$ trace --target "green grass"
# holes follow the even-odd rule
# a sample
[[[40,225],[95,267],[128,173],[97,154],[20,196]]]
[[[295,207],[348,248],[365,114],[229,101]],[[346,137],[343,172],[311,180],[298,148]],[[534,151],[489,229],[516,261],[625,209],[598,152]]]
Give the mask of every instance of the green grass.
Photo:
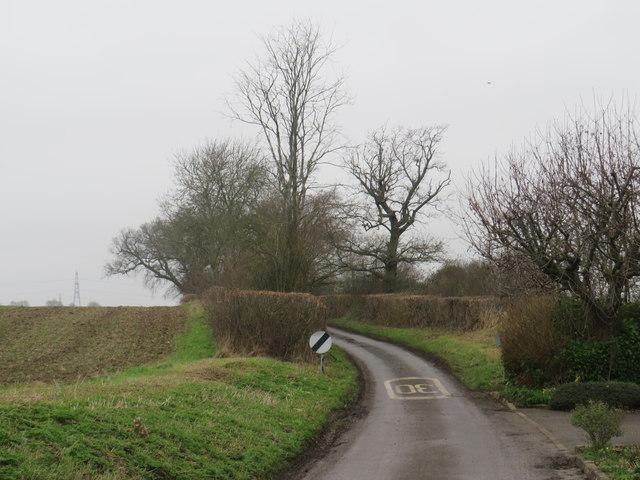
[[[396,342],[428,353],[444,360],[456,377],[471,390],[487,392],[498,392],[500,398],[511,402],[520,407],[528,407],[547,404],[553,389],[532,389],[505,382],[504,373],[499,350],[495,342],[495,334],[493,330],[460,331],[429,328],[400,328],[379,326],[363,323],[348,316],[329,322],[333,325],[376,336],[384,337]]]
[[[614,447],[602,450],[596,450],[589,448],[583,450],[580,454],[587,459],[595,462],[600,470],[608,475],[611,480],[636,480],[640,478],[640,446],[624,446]]]
[[[331,321],[331,324],[367,334],[382,336],[403,344],[435,355],[446,361],[455,376],[470,389],[481,391],[496,391],[501,389],[503,384],[503,371],[500,359],[500,354],[494,340],[494,334],[488,331],[482,331],[462,332],[427,328],[414,329],[406,329],[369,325],[355,320],[349,317],[345,317]]]
[[[0,386],[0,479],[35,480],[89,479],[104,480],[145,479],[265,479],[282,469],[293,456],[302,451],[330,418],[332,411],[347,406],[357,396],[357,371],[340,352],[334,352],[327,358],[326,375],[319,375],[317,365],[288,363],[266,358],[215,359],[210,357],[214,349],[208,325],[196,307],[190,306],[193,318],[184,332],[177,337],[175,351],[163,361],[142,367],[133,368],[114,376],[61,385],[15,384]]]
[[[189,313],[189,321],[184,330],[175,338],[173,351],[167,356],[163,360],[130,368],[117,374],[110,376],[111,380],[154,374],[172,367],[199,360],[213,357],[215,353],[215,343],[212,334],[212,330],[206,319],[204,310],[199,303],[190,303],[177,308],[185,308]]]
[[[203,307],[198,303],[192,303],[182,306],[190,311],[190,321],[183,333],[178,336],[175,341],[175,351],[167,357],[167,362],[184,363],[211,357],[215,354],[215,347],[211,327],[207,321]]]

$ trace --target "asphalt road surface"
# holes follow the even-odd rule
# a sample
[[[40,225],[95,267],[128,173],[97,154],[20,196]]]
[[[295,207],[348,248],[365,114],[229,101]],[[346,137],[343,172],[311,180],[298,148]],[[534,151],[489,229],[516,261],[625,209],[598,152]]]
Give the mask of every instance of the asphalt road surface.
[[[551,480],[586,479],[584,475],[543,435],[533,426],[501,405],[467,390],[448,374],[422,358],[394,345],[336,329],[331,329],[333,341],[359,363],[365,375],[366,390],[363,402],[366,413],[337,439],[326,454],[299,473],[296,478],[308,480],[409,480],[424,479]]]

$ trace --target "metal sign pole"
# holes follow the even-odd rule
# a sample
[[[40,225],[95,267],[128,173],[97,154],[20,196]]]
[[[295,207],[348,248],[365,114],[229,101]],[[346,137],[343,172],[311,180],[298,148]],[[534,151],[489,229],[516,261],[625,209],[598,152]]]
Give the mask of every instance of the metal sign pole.
[[[324,354],[321,354],[320,357],[320,372],[323,376],[324,374]]]

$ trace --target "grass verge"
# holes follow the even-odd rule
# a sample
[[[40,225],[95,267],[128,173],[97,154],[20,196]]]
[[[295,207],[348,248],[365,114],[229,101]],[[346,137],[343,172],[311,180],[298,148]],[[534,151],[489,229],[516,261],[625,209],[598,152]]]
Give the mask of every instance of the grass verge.
[[[588,448],[579,453],[588,460],[593,461],[601,471],[607,474],[611,480],[637,480],[640,476],[640,444],[633,446],[618,446],[598,451]]]
[[[511,402],[520,407],[527,407],[548,404],[552,389],[537,390],[509,384],[504,380],[504,372],[500,356],[500,351],[495,342],[495,332],[489,329],[470,331],[460,331],[429,328],[397,328],[372,325],[360,322],[348,316],[330,321],[332,325],[375,336],[383,337],[440,359],[463,384],[472,390],[486,392],[498,392],[500,398]]]
[[[397,328],[369,325],[355,320],[349,316],[329,322],[333,325],[371,335],[380,336],[436,356],[444,360],[456,377],[470,389],[480,391],[496,391],[501,389],[503,382],[503,374],[499,351],[495,344],[494,334],[487,330],[465,332],[420,328]]]
[[[290,459],[301,452],[330,419],[331,412],[349,405],[358,394],[357,371],[341,353],[335,351],[327,358],[326,375],[319,375],[317,365],[288,363],[266,358],[215,359],[210,357],[214,349],[208,325],[197,306],[188,306],[192,319],[186,329],[176,337],[174,351],[165,359],[146,366],[135,367],[113,376],[60,385],[13,384],[0,386],[0,479],[59,480],[190,479],[266,479],[284,468]]]

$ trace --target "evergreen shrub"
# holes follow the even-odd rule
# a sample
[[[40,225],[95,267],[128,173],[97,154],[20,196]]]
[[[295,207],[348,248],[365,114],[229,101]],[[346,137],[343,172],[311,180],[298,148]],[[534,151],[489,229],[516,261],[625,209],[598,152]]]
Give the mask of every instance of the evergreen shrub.
[[[550,407],[555,410],[570,410],[579,405],[586,405],[590,401],[600,401],[605,403],[611,407],[619,408],[634,409],[640,408],[640,385],[629,382],[576,382],[559,385],[552,394],[549,403]]]

